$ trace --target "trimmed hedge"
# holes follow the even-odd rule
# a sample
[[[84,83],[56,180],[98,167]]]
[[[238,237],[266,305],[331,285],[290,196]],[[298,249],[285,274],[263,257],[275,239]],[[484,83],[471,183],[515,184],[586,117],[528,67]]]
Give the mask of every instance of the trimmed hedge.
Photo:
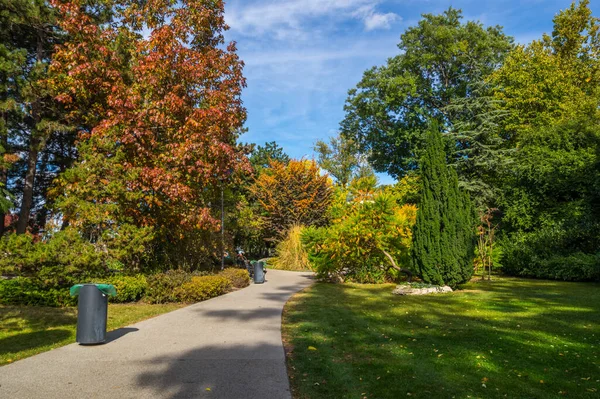
[[[105,283],[114,285],[117,293],[116,297],[110,297],[109,301],[118,303],[133,302],[140,300],[146,293],[148,286],[146,276],[139,274],[133,276],[117,275],[104,280]]]
[[[247,287],[250,283],[250,277],[248,272],[246,269],[234,268],[226,268],[218,275],[228,278],[231,282],[234,288],[242,288]]]
[[[162,273],[146,276],[140,274],[131,276],[119,275],[96,279],[92,278],[88,281],[111,284],[115,286],[117,293],[116,297],[110,297],[109,301],[118,303],[133,302],[140,300],[153,304],[173,302],[195,302],[200,301],[224,294],[233,288],[242,288],[249,285],[250,279],[248,272],[244,269],[228,268],[216,275],[209,275],[205,272],[195,272],[191,273],[181,270],[172,270]],[[22,277],[12,279],[0,280],[0,305],[29,305],[59,307],[64,306],[73,306],[77,304],[77,299],[69,296],[69,287],[60,287],[45,285],[38,280]]]
[[[178,302],[197,302],[212,298],[223,294],[229,291],[232,286],[232,282],[228,277],[218,275],[216,276],[210,276],[192,277],[190,282],[185,283],[175,290],[174,295]]]
[[[69,292],[69,288],[60,288],[45,286],[29,278],[19,277],[9,280],[0,280],[0,304],[5,305],[24,305],[45,306],[54,307],[71,306],[77,304],[77,299],[70,296]]]
[[[177,298],[175,295],[175,290],[191,280],[191,274],[182,270],[169,270],[169,271],[152,275],[147,277],[148,286],[146,292],[145,301],[153,304],[157,303],[178,302]]]

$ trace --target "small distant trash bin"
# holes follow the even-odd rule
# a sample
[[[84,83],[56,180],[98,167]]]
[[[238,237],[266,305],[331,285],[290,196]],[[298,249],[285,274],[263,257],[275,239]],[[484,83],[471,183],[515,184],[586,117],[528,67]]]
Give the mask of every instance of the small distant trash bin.
[[[78,284],[71,287],[70,292],[71,296],[78,296],[78,314],[77,323],[76,342],[83,345],[98,344],[104,343],[106,339],[107,313],[108,305],[108,295],[112,296],[116,295],[116,290],[114,286],[109,284]]]
[[[261,284],[265,282],[265,274],[266,272],[264,268],[264,263],[263,261],[259,261],[254,264],[254,283],[257,284]]]

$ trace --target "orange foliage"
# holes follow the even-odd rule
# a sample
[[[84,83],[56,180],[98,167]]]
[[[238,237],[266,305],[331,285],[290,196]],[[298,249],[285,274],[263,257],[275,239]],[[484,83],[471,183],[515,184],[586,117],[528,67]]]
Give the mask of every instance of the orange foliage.
[[[271,162],[270,167],[260,174],[251,187],[251,191],[262,207],[267,227],[276,235],[282,236],[292,225],[315,226],[321,226],[327,223],[327,210],[332,201],[333,189],[332,182],[328,175],[322,175],[317,163],[311,160],[292,160],[286,165],[277,161]]]

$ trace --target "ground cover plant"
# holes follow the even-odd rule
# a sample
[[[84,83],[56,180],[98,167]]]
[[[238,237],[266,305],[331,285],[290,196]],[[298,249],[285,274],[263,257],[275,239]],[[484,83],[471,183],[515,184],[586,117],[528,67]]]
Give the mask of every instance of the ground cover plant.
[[[490,282],[473,281],[456,293],[413,297],[390,295],[394,285],[318,284],[297,295],[285,306],[283,327],[284,340],[288,348],[288,369],[295,398],[429,398],[434,397],[479,398],[589,398],[598,397],[600,386],[600,285],[591,283],[574,283],[504,278]]]
[[[23,306],[0,306],[0,365],[2,365],[75,342],[77,311],[74,307],[61,308]],[[159,305],[141,304],[109,304],[107,330],[111,331],[182,307],[182,304],[163,304]]]

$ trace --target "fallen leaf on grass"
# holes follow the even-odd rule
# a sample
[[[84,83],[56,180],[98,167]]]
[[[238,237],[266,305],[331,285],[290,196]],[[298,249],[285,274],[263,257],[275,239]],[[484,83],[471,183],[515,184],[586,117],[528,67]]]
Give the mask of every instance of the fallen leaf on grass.
[[[313,346],[308,346],[308,350],[315,351],[317,351],[317,348]]]

